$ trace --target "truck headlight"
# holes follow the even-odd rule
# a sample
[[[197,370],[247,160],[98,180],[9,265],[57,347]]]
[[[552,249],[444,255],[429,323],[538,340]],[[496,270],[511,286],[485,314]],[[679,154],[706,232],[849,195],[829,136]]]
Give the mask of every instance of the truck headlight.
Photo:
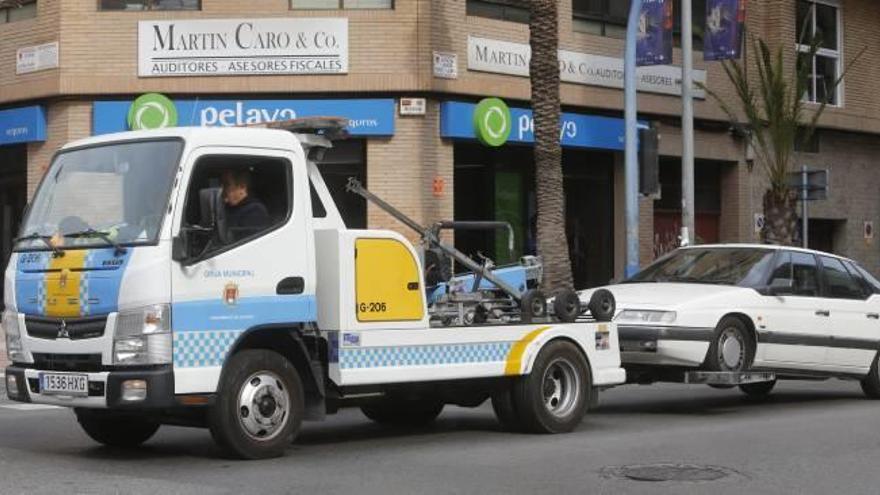
[[[24,351],[21,338],[21,333],[19,323],[19,317],[18,313],[10,310],[5,310],[2,315],[2,322],[0,322],[6,337],[6,346],[8,358],[11,362],[31,362],[30,358]]]
[[[119,365],[151,365],[172,363],[172,343],[170,309],[170,305],[154,305],[142,308],[120,312],[117,317],[114,338],[114,354],[113,363]]]
[[[675,320],[677,315],[675,311],[641,310],[623,310],[616,320],[622,322],[645,323],[673,323]]]

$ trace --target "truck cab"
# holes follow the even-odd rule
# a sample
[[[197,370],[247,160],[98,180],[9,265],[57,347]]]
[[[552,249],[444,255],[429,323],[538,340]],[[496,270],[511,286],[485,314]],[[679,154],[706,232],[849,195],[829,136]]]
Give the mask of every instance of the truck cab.
[[[318,419],[344,405],[360,405],[367,416],[382,422],[432,420],[446,403],[475,404],[497,395],[496,403],[510,402],[513,385],[529,375],[542,348],[556,338],[570,341],[569,358],[553,361],[575,380],[568,384],[570,408],[542,429],[563,431],[590,403],[584,395],[624,381],[613,323],[490,326],[474,333],[458,328],[431,328],[419,253],[397,232],[346,229],[314,161],[332,143],[319,133],[259,128],[179,128],[106,135],[69,143],[56,154],[31,203],[5,275],[5,308],[2,321],[12,365],[6,370],[7,394],[14,400],[72,407],[86,433],[101,443],[135,446],[149,438],[161,424],[208,426],[216,441],[234,456],[252,458],[279,455],[294,437],[303,419]],[[240,222],[242,202],[260,219]],[[236,201],[234,188],[246,190],[246,199]],[[509,421],[523,422],[507,410]]]

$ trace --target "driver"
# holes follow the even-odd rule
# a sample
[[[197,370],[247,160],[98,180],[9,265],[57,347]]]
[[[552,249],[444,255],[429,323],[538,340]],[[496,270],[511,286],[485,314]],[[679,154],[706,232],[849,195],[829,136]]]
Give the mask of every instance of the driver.
[[[265,229],[270,225],[270,219],[267,208],[261,201],[250,194],[251,180],[251,173],[246,169],[225,169],[221,176],[223,200],[225,204],[226,226],[229,242],[233,243],[241,239]]]

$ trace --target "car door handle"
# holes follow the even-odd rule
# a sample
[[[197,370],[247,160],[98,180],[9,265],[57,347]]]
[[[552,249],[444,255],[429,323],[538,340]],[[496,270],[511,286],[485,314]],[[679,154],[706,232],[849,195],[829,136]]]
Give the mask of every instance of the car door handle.
[[[290,295],[303,293],[304,289],[304,279],[301,277],[286,277],[277,284],[276,290],[276,294],[281,295]]]
[[[828,317],[830,316],[830,310],[816,310],[815,313],[815,315],[819,316]]]
[[[876,313],[867,313],[867,318],[872,319],[880,319],[880,314]]]

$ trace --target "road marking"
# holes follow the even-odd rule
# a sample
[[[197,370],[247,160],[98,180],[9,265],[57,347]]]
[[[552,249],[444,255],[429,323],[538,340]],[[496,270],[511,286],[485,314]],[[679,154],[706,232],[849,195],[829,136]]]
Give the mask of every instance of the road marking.
[[[63,407],[59,406],[42,404],[16,404],[12,405],[6,405],[0,406],[0,408],[13,410],[24,411],[49,410],[56,409],[60,409]]]

